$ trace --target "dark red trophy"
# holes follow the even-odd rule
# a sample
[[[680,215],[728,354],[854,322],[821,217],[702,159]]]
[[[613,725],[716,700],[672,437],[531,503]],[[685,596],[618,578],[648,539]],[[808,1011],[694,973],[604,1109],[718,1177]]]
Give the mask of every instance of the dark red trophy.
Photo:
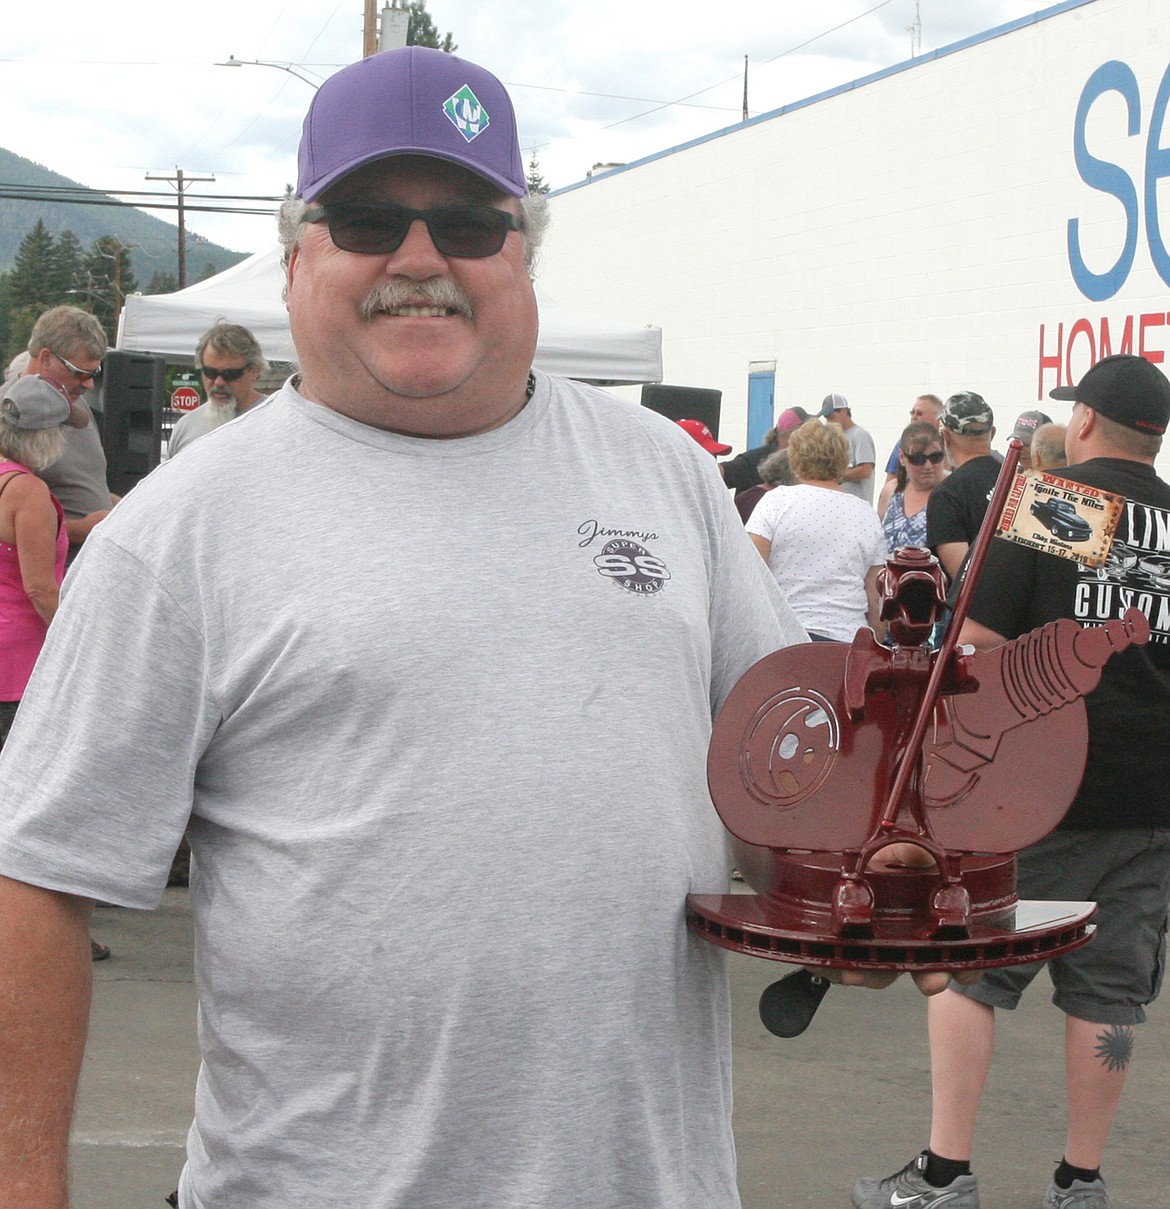
[[[894,646],[881,646],[867,627],[850,644],[816,643],[786,648],[759,661],[735,686],[716,721],[708,759],[708,780],[717,812],[734,837],[737,865],[755,894],[689,895],[688,927],[721,947],[807,967],[906,971],[983,969],[1051,958],[1091,940],[1093,903],[1019,901],[1016,892],[1016,853],[1055,829],[1078,790],[1088,749],[1084,697],[1095,688],[1110,655],[1149,639],[1149,622],[1137,609],[1096,628],[1061,619],[983,654],[956,641],[1015,472],[1021,444],[1011,442],[943,642],[937,653],[927,643],[945,606],[944,573],[928,550],[909,546],[896,551],[883,572],[882,611]],[[768,988],[760,1004],[764,1023],[779,1035],[794,1036],[805,1028],[829,983],[803,969]]]

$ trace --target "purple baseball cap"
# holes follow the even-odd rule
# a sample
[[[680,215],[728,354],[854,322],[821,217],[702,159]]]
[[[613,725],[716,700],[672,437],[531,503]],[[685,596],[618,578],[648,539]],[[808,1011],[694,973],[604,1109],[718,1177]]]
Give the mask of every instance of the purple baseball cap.
[[[526,195],[527,187],[512,104],[501,82],[483,68],[437,49],[412,46],[376,54],[343,68],[320,86],[305,118],[299,152],[298,197],[311,202],[358,167],[391,156],[410,153],[432,156],[463,166],[516,198]]]

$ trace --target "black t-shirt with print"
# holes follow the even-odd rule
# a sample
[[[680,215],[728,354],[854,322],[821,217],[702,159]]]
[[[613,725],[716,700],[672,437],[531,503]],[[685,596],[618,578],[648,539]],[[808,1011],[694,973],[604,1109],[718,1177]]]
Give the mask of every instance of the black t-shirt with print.
[[[1149,465],[1122,459],[1099,458],[1059,471],[1062,478],[1123,495],[1127,500],[1106,566],[1097,569],[1000,539],[993,541],[970,607],[971,619],[1010,639],[1064,616],[1092,626],[1121,616],[1130,607],[1137,607],[1148,617],[1152,633],[1149,643],[1114,655],[1105,666],[1099,687],[1085,699],[1089,728],[1089,756],[1079,792],[1062,825],[1069,828],[1106,829],[1170,825],[1170,488]]]

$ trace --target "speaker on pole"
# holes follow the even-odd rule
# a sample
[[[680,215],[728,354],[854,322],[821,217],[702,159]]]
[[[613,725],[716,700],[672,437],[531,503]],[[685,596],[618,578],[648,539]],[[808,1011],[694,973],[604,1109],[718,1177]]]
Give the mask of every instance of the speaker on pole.
[[[714,436],[718,439],[721,402],[721,390],[677,386],[662,384],[643,384],[641,398],[641,404],[672,420],[692,419],[700,421],[706,425]]]
[[[124,495],[160,462],[161,454],[162,420],[165,385],[165,358],[153,355],[115,350],[108,353],[104,361],[102,437],[107,460],[107,477],[110,489],[115,495]]]

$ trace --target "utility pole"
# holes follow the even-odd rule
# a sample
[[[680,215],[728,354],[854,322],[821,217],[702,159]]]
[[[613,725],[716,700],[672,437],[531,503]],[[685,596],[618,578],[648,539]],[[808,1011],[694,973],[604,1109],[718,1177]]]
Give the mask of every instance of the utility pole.
[[[380,17],[375,14],[376,0],[365,0],[365,10],[363,30],[363,58],[382,51],[404,47],[407,43],[410,15],[406,0],[384,0]]]
[[[376,0],[364,0],[363,45],[362,58],[369,57],[378,52],[378,36],[376,14]]]
[[[743,98],[742,105],[742,120],[746,122],[749,116],[748,97],[748,79],[749,57],[745,53],[744,60]]]
[[[186,185],[192,182],[214,182],[215,176],[187,176],[182,169],[176,167],[174,176],[158,176],[147,174],[144,179],[165,181],[175,185],[177,193],[178,245],[178,289],[184,289],[187,283],[186,262],[186,233],[185,224],[184,193]]]
[[[124,300],[124,294],[122,284],[123,253],[141,245],[124,245],[119,237],[115,236],[109,238],[109,246],[113,251],[108,251],[96,244],[97,251],[104,257],[112,261],[113,265],[113,276],[112,280],[113,296],[113,327],[116,332]],[[92,288],[92,274],[89,282]]]

